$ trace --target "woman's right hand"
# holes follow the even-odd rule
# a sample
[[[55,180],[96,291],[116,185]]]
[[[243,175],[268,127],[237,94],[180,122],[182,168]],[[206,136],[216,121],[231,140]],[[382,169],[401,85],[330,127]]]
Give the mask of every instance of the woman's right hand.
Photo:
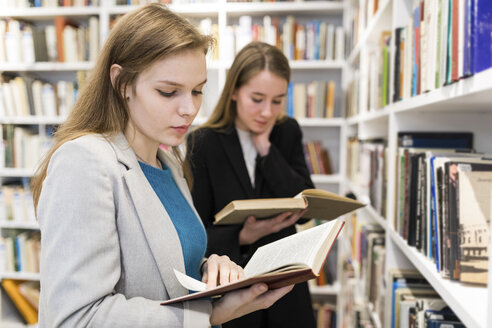
[[[244,223],[243,227],[239,234],[239,245],[248,245],[252,244],[261,238],[272,233],[274,233],[294,224],[298,221],[307,210],[304,210],[293,214],[290,212],[285,212],[274,217],[270,219],[265,219],[257,220],[254,216],[250,216]]]
[[[252,285],[252,286],[246,289],[242,289],[227,293],[218,300],[214,302],[210,321],[211,325],[217,325],[234,319],[255,311],[268,308],[272,305],[279,299],[292,290],[294,285],[290,285],[285,287],[269,290],[266,284],[262,283]]]

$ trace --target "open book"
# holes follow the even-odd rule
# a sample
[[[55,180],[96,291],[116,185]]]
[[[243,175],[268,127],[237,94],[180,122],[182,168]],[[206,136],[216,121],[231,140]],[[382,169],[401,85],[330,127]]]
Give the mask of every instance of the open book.
[[[258,248],[244,269],[246,277],[234,283],[219,286],[206,291],[206,284],[175,270],[178,281],[189,290],[198,292],[162,302],[162,305],[206,297],[220,296],[230,291],[247,287],[260,282],[268,284],[270,289],[278,288],[312,279],[318,276],[330,250],[345,222],[341,219],[336,219],[281,239]]]
[[[253,215],[258,219],[271,217],[288,211],[295,213],[307,208],[307,212],[303,216],[303,218],[314,218],[324,220],[331,220],[365,205],[352,199],[319,189],[306,189],[294,197],[288,198],[276,198],[256,199],[236,200],[231,202],[216,214],[214,224],[218,224],[222,225],[229,224],[242,224],[248,216]]]

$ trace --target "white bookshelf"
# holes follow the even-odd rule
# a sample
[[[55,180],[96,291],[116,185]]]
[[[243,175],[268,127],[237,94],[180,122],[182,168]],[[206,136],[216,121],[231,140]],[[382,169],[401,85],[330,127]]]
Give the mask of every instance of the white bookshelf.
[[[210,17],[219,27],[219,57],[224,58],[224,45],[220,41],[225,39],[225,30],[228,25],[235,24],[240,16],[249,15],[258,20],[266,15],[283,19],[288,15],[310,19],[325,19],[339,26],[342,21],[345,5],[343,1],[306,1],[263,3],[229,3],[223,0],[204,3],[170,4],[170,9],[187,17],[193,22]],[[109,22],[115,17],[129,12],[138,6],[115,5],[113,0],[100,0],[100,5],[87,7],[19,8],[1,8],[0,19],[12,18],[41,25],[52,24],[55,16],[65,16],[77,22],[84,22],[94,15],[99,18],[99,36],[101,46],[109,32]],[[312,118],[299,120],[305,139],[320,139],[329,150],[335,173],[331,175],[313,175],[312,179],[316,187],[340,193],[344,184],[346,119],[339,117],[331,119]],[[305,81],[335,78],[337,85],[336,112],[343,116],[344,101],[342,94],[342,81],[345,70],[345,61],[321,60],[317,61],[299,60],[291,60],[290,64],[292,69],[292,80]],[[61,78],[76,80],[77,71],[90,71],[95,64],[92,62],[37,62],[32,64],[16,63],[0,63],[0,73],[18,73],[22,75],[33,74],[40,77],[44,77],[51,82]],[[225,82],[225,75],[232,61],[223,59],[216,61],[208,61],[208,88],[201,111],[210,113]],[[46,133],[47,126],[58,125],[64,121],[65,117],[30,117],[0,117],[0,125],[10,124],[29,126],[37,126],[41,133]],[[20,326],[21,317],[17,315],[12,316],[12,310],[1,300],[5,297],[0,290],[0,327]],[[0,168],[0,180],[20,178],[30,178],[34,173],[32,169],[10,168]],[[38,230],[38,223],[29,223],[4,221],[0,223],[0,233],[4,233],[10,229]],[[0,273],[0,280],[6,278],[28,280],[39,280],[39,274],[13,273]],[[340,284],[316,288],[313,293],[317,295],[337,296],[340,290]],[[194,125],[203,123],[206,115],[195,119]]]
[[[362,139],[383,138],[387,139],[388,153],[386,164],[388,164],[386,218],[379,215],[373,207],[369,206],[358,211],[359,216],[377,223],[384,229],[386,236],[386,273],[389,268],[396,267],[417,269],[463,322],[466,327],[473,328],[492,327],[492,281],[490,273],[488,287],[476,287],[442,278],[437,271],[434,263],[408,244],[393,228],[395,208],[396,181],[395,181],[397,146],[397,132],[402,131],[468,131],[474,133],[474,145],[477,150],[488,153],[492,152],[492,130],[489,126],[492,121],[492,68],[484,71],[454,83],[408,99],[392,103],[392,88],[390,88],[390,104],[383,108],[358,114],[346,120],[348,135]],[[369,46],[379,42],[380,31],[388,29],[393,31],[407,22],[408,12],[404,9],[411,7],[412,0],[389,0],[381,3],[378,11],[366,27],[353,48],[347,60],[347,69],[350,73],[357,68],[364,70],[364,52]],[[369,198],[362,193],[356,181],[347,181],[345,185],[347,189],[353,191],[361,201],[369,202]],[[393,85],[393,71],[391,71],[389,86]],[[489,258],[489,272],[492,272],[492,262]],[[379,319],[376,314],[371,313],[375,322]],[[394,39],[389,49],[394,49]],[[345,82],[351,81],[349,77]]]

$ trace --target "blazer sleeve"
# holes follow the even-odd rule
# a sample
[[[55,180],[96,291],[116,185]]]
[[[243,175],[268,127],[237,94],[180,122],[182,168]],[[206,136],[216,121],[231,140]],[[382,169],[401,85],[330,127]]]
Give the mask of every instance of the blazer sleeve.
[[[287,119],[287,121],[281,124],[275,134],[271,136],[271,145],[269,153],[266,156],[258,158],[257,167],[260,171],[264,181],[272,192],[274,197],[290,197],[294,196],[305,189],[314,188],[306,163],[302,143],[302,132],[297,122],[292,119]]]
[[[186,320],[195,320],[195,325],[202,327],[209,327],[210,301],[191,302],[175,306],[161,306],[159,301],[138,297],[127,298],[124,294],[114,292],[120,276],[126,274],[121,266],[119,238],[116,223],[118,215],[115,210],[115,198],[118,194],[114,189],[109,166],[106,161],[116,161],[109,147],[103,149],[69,141],[57,150],[50,161],[47,177],[44,181],[37,212],[41,230],[42,241],[41,262],[41,295],[39,315],[39,327],[139,327],[186,326]]]

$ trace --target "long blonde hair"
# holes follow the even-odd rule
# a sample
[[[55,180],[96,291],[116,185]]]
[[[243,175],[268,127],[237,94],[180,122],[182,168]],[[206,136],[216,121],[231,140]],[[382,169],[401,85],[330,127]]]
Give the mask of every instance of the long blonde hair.
[[[236,103],[232,98],[234,92],[261,71],[266,70],[284,79],[288,82],[290,81],[291,71],[288,60],[282,52],[276,47],[266,43],[254,41],[250,43],[240,50],[227,73],[225,85],[217,104],[209,118],[201,127],[207,127],[215,129],[224,129],[230,126],[234,125],[237,113]],[[282,115],[277,118],[281,119]]]
[[[171,11],[162,4],[150,4],[139,8],[119,19],[112,29],[95,65],[73,109],[66,120],[58,129],[54,135],[55,143],[43,159],[31,181],[31,186],[35,207],[37,206],[49,163],[54,152],[63,144],[78,137],[89,134],[103,134],[108,136],[116,134],[124,130],[129,120],[129,111],[125,95],[127,87],[134,87],[134,83],[141,72],[156,62],[172,54],[191,49],[202,49],[206,53],[214,41],[211,37],[203,35],[187,20]],[[114,64],[118,64],[123,68],[112,85],[110,77],[110,67]],[[177,148],[172,151],[178,156]]]

